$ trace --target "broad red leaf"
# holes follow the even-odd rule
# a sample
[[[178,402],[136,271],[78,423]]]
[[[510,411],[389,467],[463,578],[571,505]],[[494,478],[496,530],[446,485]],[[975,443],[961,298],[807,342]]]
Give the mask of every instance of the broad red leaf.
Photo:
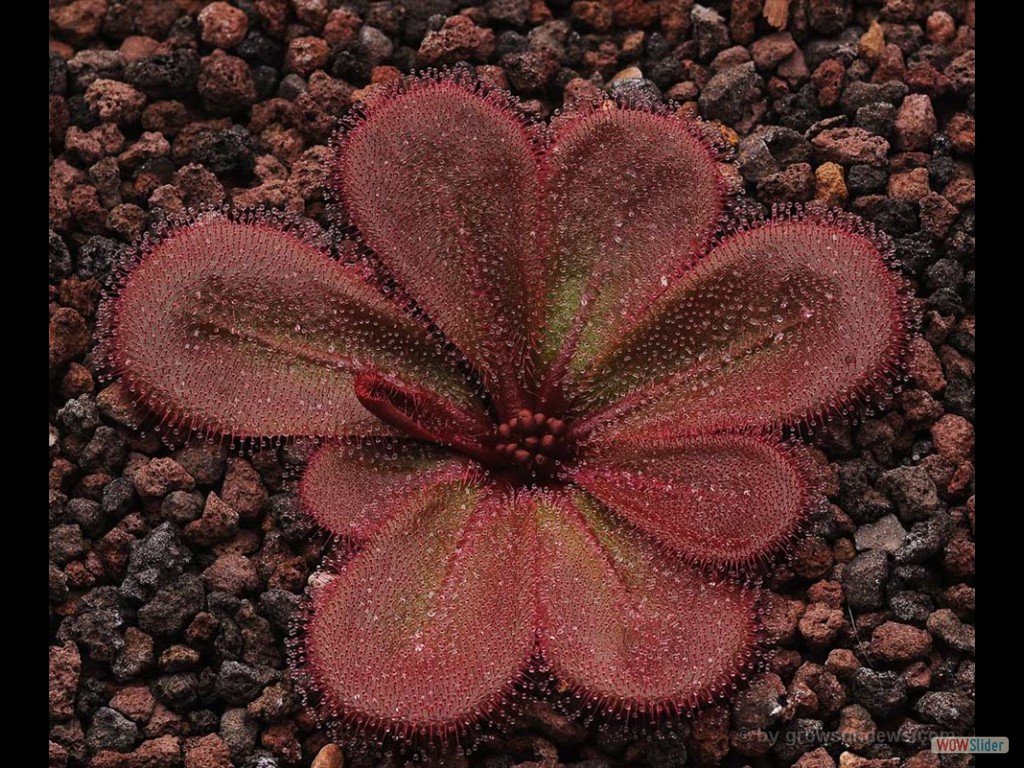
[[[353,390],[353,376],[368,367],[382,369],[472,409],[473,396],[442,346],[419,324],[384,299],[353,270],[329,258],[326,251],[270,221],[239,222],[210,213],[150,246],[128,277],[112,307],[112,363],[138,398],[165,420],[237,436],[382,434],[390,431],[361,405]]]
[[[542,650],[557,677],[603,709],[653,713],[689,709],[729,690],[739,676],[757,656],[758,632],[755,592],[729,582],[713,583],[672,554],[629,532],[583,495],[567,491],[538,502],[541,622],[539,638]]]
[[[368,245],[455,345],[476,365],[504,413],[523,404],[524,359],[529,346],[535,283],[538,277],[535,259],[536,154],[526,124],[499,97],[484,97],[454,80],[418,80],[403,91],[372,99],[363,120],[349,130],[340,143],[334,178],[351,218]]]
[[[401,512],[378,537],[356,555],[329,584],[314,594],[314,610],[305,634],[308,666],[331,711],[337,715],[406,737],[458,735],[502,705],[528,664],[534,645],[534,599],[530,566],[534,538],[528,510],[520,510],[508,499],[463,484],[448,484],[412,494]]]
[[[653,298],[665,290],[702,251],[718,227],[725,203],[725,186],[712,149],[698,134],[693,124],[669,115],[633,109],[597,109],[583,116],[567,118],[557,127],[553,143],[545,155],[542,168],[542,238],[548,266],[544,282],[545,334],[541,353],[546,363],[556,366],[555,379],[567,371],[570,378],[583,369]]]
[[[611,431],[639,434],[676,434],[681,426],[689,431],[789,423],[836,411],[863,394],[884,388],[902,353],[906,338],[907,306],[899,279],[889,268],[879,238],[857,230],[854,221],[843,218],[834,223],[817,220],[777,220],[728,237],[653,306],[647,315],[587,374],[586,397],[592,405],[607,406],[578,427],[581,432],[603,421]]]
[[[475,471],[468,459],[437,447],[406,440],[375,440],[324,445],[309,459],[299,487],[299,496],[304,508],[320,525],[335,534],[363,540],[370,538],[391,520],[392,516],[406,505],[410,496],[427,488],[461,480],[468,483]]]
[[[644,438],[592,444],[571,475],[572,481],[655,539],[683,553],[691,562],[729,568],[756,566],[786,545],[806,518],[817,495],[808,457],[796,446],[784,447],[757,436],[727,435],[682,437],[656,442]]]

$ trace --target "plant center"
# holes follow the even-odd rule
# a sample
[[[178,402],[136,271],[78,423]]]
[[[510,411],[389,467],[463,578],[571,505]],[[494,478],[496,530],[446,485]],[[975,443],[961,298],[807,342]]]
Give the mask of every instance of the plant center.
[[[562,419],[549,417],[542,413],[525,409],[518,411],[515,417],[497,426],[494,450],[522,475],[548,477],[554,471],[556,461],[567,456],[567,444],[565,439],[566,425]]]

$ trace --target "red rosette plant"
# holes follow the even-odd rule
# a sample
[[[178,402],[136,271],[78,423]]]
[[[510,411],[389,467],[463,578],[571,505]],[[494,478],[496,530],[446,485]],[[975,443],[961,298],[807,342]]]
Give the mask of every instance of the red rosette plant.
[[[420,78],[375,95],[336,140],[330,179],[358,259],[334,259],[331,240],[269,216],[203,213],[147,242],[107,305],[110,364],[134,396],[166,425],[243,438],[314,436],[321,441],[299,484],[302,505],[321,527],[355,545],[355,554],[312,592],[300,663],[333,721],[401,739],[460,739],[481,722],[501,716],[540,672],[575,708],[645,718],[686,711],[730,691],[759,658],[762,646],[757,577],[798,532],[818,500],[808,452],[784,433],[887,391],[907,342],[908,303],[884,238],[845,214],[789,214],[726,229],[731,204],[716,152],[694,121],[663,111],[608,104],[558,117],[550,127],[529,124],[508,95],[476,88],[452,78]]]

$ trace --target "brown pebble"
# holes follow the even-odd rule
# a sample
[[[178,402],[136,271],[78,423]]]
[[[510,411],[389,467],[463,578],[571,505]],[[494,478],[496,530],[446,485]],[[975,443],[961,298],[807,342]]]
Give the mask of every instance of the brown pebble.
[[[341,749],[338,745],[331,743],[323,747],[314,758],[311,764],[311,768],[343,768],[344,764],[343,754]]]
[[[225,2],[213,2],[201,10],[197,18],[199,24],[201,39],[207,44],[226,49],[234,47],[243,41],[248,31],[248,20],[244,11]]]

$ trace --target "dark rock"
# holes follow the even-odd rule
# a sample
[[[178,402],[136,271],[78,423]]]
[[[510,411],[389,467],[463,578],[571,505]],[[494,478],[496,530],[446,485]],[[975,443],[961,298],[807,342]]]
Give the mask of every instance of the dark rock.
[[[858,195],[879,191],[885,188],[888,176],[884,168],[861,164],[851,166],[847,175],[847,183],[851,193]]]
[[[266,675],[251,666],[235,661],[224,661],[217,676],[216,687],[217,695],[230,704],[236,705],[244,705],[256,698],[262,688],[267,682]]]
[[[205,131],[198,136],[191,150],[190,157],[192,161],[204,166],[215,174],[234,174],[245,180],[251,178],[254,169],[257,150],[257,142],[243,126],[234,125],[229,128],[220,130]]]
[[[855,672],[852,679],[852,690],[854,698],[876,717],[884,719],[893,716],[902,710],[906,703],[906,684],[898,672],[882,672],[863,667]]]
[[[189,96],[196,88],[200,71],[200,60],[195,51],[188,49],[178,49],[165,53],[161,53],[141,59],[128,65],[124,72],[125,80],[151,98],[158,99],[164,98],[177,99]]]
[[[931,598],[927,595],[912,591],[901,590],[892,592],[889,597],[888,605],[894,619],[903,622],[917,624],[924,624],[934,609],[934,604]]]
[[[843,91],[840,101],[840,105],[846,114],[855,114],[861,109],[870,105],[885,104],[895,108],[901,104],[908,92],[907,86],[900,81],[891,81],[883,84],[879,84],[860,81],[855,81],[848,84]]]
[[[192,557],[190,552],[181,540],[178,531],[172,523],[165,522],[133,546],[125,578],[120,588],[121,595],[142,603],[152,597],[156,591],[181,575],[191,565]]]
[[[271,589],[262,593],[259,598],[259,604],[260,612],[270,620],[274,627],[280,631],[287,631],[291,626],[293,619],[297,616],[301,606],[301,598],[293,593],[278,589]]]
[[[202,496],[196,492],[184,491],[173,491],[164,498],[161,504],[161,513],[163,517],[180,525],[185,525],[197,519],[202,514],[203,504]]]
[[[800,756],[823,743],[824,735],[824,724],[819,720],[799,718],[793,720],[780,730],[778,741],[772,746],[772,750],[780,760],[788,764],[794,763]]]
[[[929,631],[947,645],[956,650],[973,655],[975,651],[975,628],[961,621],[951,609],[944,608],[936,611],[927,618],[927,627]]]
[[[53,281],[71,274],[73,266],[69,250],[63,239],[50,228],[49,232],[48,259],[49,280]]]
[[[202,580],[194,574],[185,574],[159,589],[156,593],[138,612],[138,623],[140,628],[149,634],[161,636],[171,636],[183,630],[188,623],[203,606],[204,591]]]
[[[93,398],[86,393],[77,398],[69,400],[56,412],[56,422],[64,427],[73,435],[81,436],[91,433],[101,423],[99,411]]]
[[[888,557],[884,551],[870,550],[857,555],[847,566],[843,578],[843,587],[847,602],[855,611],[874,610],[881,608],[884,604],[886,587],[889,575],[889,566]]]
[[[136,497],[134,490],[134,485],[128,478],[120,477],[113,480],[105,486],[102,496],[101,507],[104,514],[111,518],[118,519],[127,514],[134,504]]]
[[[941,508],[935,484],[924,468],[919,466],[904,466],[885,472],[880,479],[880,487],[895,503],[901,519],[905,521],[915,521],[929,517]]]
[[[975,702],[971,697],[963,693],[950,691],[930,691],[923,694],[914,707],[914,711],[921,717],[930,722],[935,723],[958,734],[969,733],[975,722]]]
[[[191,708],[197,703],[199,682],[196,674],[189,672],[164,675],[157,678],[154,687],[154,692],[158,700],[173,710],[179,712],[185,712]]]
[[[79,458],[79,465],[85,470],[91,472],[101,471],[111,474],[123,467],[127,452],[127,444],[113,428],[99,425],[90,441],[85,445]]]
[[[256,745],[259,729],[257,722],[249,714],[244,708],[226,709],[220,720],[219,736],[228,745],[232,758],[239,763],[251,754]]]
[[[107,707],[101,707],[95,713],[91,724],[86,734],[86,743],[90,750],[97,752],[104,750],[112,750],[116,752],[128,752],[133,748],[139,735],[138,726],[118,712]]]
[[[855,120],[855,126],[866,130],[871,133],[884,137],[888,137],[892,131],[896,113],[895,107],[889,104],[879,102],[866,105],[857,109]]]
[[[128,627],[125,632],[123,645],[113,662],[111,668],[116,680],[124,682],[139,676],[152,667],[154,659],[153,639],[148,635],[134,627]]]
[[[906,542],[894,555],[894,561],[899,564],[911,564],[922,563],[940,551],[952,534],[954,526],[949,516],[939,513],[913,525]]]
[[[89,547],[78,524],[66,524],[54,527],[49,533],[49,559],[58,564],[63,565],[84,555],[88,552]]]
[[[59,635],[74,640],[80,647],[84,647],[90,658],[100,662],[111,662],[125,643],[122,633],[125,624],[120,605],[117,588],[109,586],[94,588],[83,596],[78,604],[76,614],[65,619],[61,625]]]
[[[730,35],[728,27],[723,17],[716,10],[700,5],[695,5],[691,13],[693,37],[697,44],[698,57],[703,61],[709,61],[719,51],[729,46],[730,42]]]
[[[83,277],[101,277],[109,274],[112,266],[123,261],[127,252],[126,246],[118,241],[102,236],[97,235],[89,238],[80,249],[76,261],[76,272]]]
[[[718,120],[731,125],[751,120],[754,115],[754,108],[761,97],[763,83],[752,62],[727,69],[714,75],[705,86],[699,98],[699,104],[704,117],[711,120]]]

